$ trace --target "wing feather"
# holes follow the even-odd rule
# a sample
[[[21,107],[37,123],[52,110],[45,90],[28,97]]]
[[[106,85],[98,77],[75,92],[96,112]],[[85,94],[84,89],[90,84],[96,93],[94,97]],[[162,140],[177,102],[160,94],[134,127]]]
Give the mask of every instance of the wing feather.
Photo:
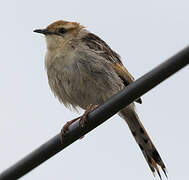
[[[94,34],[92,33],[87,33],[82,39],[82,40],[88,47],[89,48],[102,57],[111,62],[112,66],[115,71],[119,76],[122,80],[125,86],[126,86],[133,82],[134,80],[134,78],[123,65],[121,61],[121,60],[120,56],[107,45],[107,43]],[[136,102],[141,104],[142,102],[141,98],[140,98],[136,100]]]

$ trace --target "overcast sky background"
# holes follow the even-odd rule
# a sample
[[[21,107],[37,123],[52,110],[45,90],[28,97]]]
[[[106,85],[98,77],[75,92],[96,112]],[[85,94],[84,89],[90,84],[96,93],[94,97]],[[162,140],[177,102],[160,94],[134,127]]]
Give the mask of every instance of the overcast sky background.
[[[0,32],[1,40],[0,47],[1,51],[0,66],[0,139],[1,143],[0,154],[0,172],[20,159],[58,133],[66,121],[79,115],[67,109],[55,99],[49,88],[44,67],[45,43],[43,35],[32,33],[35,28],[43,28],[54,21],[62,19],[79,22],[98,35],[122,56],[122,61],[136,79],[144,74],[183,48],[189,44],[189,4],[187,0],[162,0],[124,1],[118,0],[114,1],[98,0],[92,1],[86,0],[80,1],[66,0],[42,1],[26,1],[22,0],[14,1],[7,0],[1,3],[0,12],[1,27]],[[98,128],[64,150],[22,178],[26,180],[43,179],[67,179],[72,180],[77,179],[88,180],[107,179],[112,180],[139,179],[152,180],[153,176],[126,124],[120,117],[116,115]],[[188,179],[189,145],[188,141],[189,133],[188,129],[189,125],[188,110],[189,75],[188,66],[145,95],[143,97],[143,105],[137,105],[138,112],[144,125],[167,166],[169,180]]]

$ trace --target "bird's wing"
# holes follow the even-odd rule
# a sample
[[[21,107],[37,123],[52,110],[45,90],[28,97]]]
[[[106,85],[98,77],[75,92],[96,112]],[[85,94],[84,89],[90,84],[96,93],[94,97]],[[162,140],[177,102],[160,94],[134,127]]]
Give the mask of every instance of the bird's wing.
[[[133,82],[134,80],[133,76],[131,75],[123,65],[121,61],[121,59],[119,55],[108,46],[106,42],[105,42],[97,36],[95,34],[91,33],[87,33],[82,39],[82,40],[90,49],[91,50],[104,58],[109,61],[110,61],[113,68],[118,75],[120,77],[124,84],[126,86]],[[136,102],[141,104],[142,102],[141,98],[140,98],[136,100]]]
[[[126,86],[133,82],[135,80],[134,78],[123,65],[118,62],[113,64],[112,65],[112,66],[115,71],[119,76],[122,80],[125,85]],[[139,99],[135,100],[136,102],[142,104],[142,100],[141,98],[137,98]]]

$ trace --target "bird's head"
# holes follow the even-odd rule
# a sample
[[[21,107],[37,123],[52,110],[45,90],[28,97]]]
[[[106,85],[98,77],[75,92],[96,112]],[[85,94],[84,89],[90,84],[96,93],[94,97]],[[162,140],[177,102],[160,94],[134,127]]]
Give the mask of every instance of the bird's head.
[[[44,29],[38,29],[34,30],[34,32],[44,34],[46,38],[47,44],[47,48],[52,49],[56,48],[63,47],[64,44],[69,41],[76,37],[80,31],[80,30],[84,28],[84,26],[80,25],[81,24],[75,22],[71,22],[60,20],[49,25]]]

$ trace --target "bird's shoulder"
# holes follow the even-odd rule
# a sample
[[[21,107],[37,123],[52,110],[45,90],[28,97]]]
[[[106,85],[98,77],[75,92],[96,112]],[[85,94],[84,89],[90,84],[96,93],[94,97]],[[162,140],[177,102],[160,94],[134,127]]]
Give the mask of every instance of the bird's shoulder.
[[[120,54],[118,54],[110,48],[110,47],[106,42],[96,35],[90,32],[86,33],[81,39],[81,40],[88,48],[94,52],[95,52],[100,56],[113,63],[119,62],[118,63],[122,64],[121,59],[119,55]]]

